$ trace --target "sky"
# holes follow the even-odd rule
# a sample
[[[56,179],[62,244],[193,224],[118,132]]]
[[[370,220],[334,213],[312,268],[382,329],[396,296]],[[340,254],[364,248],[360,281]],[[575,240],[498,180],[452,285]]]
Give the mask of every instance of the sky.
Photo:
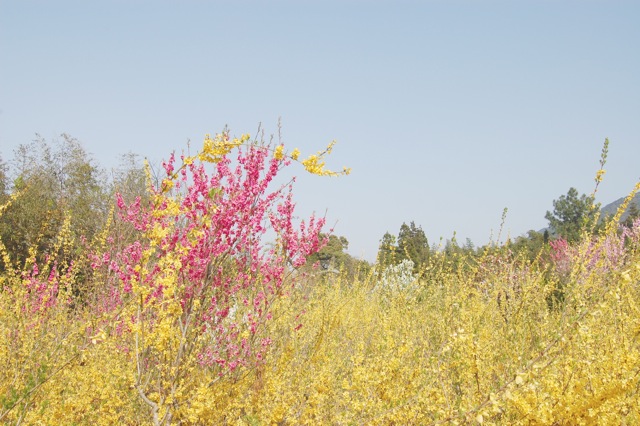
[[[227,126],[233,135],[254,134],[260,126],[268,136],[279,132],[286,147],[301,149],[303,157],[322,149],[334,139],[338,142],[327,163],[330,168],[352,167],[352,175],[336,178],[310,176],[298,165],[295,193],[300,218],[314,213],[325,216],[334,233],[348,238],[351,255],[373,261],[384,232],[397,235],[402,222],[419,224],[432,244],[454,237],[462,244],[468,238],[477,246],[509,236],[514,237],[546,227],[545,212],[571,187],[591,194],[604,140],[610,138],[607,172],[595,198],[604,205],[628,194],[640,176],[640,2],[608,0],[416,1],[335,0],[311,1],[164,1],[14,1],[0,0],[0,156],[10,162],[16,147],[34,140],[36,133],[53,142],[64,132],[78,139],[98,163],[107,170],[117,166],[122,155],[132,151],[158,164],[172,152],[201,144],[205,134],[220,132]],[[503,208],[509,209],[501,229]]]

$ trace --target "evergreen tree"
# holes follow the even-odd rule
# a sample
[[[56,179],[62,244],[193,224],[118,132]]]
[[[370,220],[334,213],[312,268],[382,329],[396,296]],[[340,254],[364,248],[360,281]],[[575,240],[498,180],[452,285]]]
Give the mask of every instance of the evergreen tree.
[[[412,221],[409,225],[403,223],[400,228],[399,233],[397,238],[388,232],[384,234],[380,242],[377,261],[381,268],[398,264],[405,260],[412,260],[414,267],[414,272],[418,272],[422,266],[429,260],[430,250],[428,240],[423,230]]]
[[[430,251],[427,237],[421,227],[416,225],[412,220],[409,225],[403,223],[400,229],[398,237],[398,263],[405,259],[410,260],[414,263],[414,269],[417,270],[428,261]]]
[[[399,263],[398,259],[398,249],[396,237],[388,232],[386,232],[383,236],[380,242],[377,260],[377,263],[383,267],[394,265]]]
[[[579,196],[578,191],[574,188],[570,188],[566,196],[564,195],[557,200],[553,200],[554,212],[547,211],[545,217],[549,222],[549,226],[555,236],[564,238],[569,242],[577,242],[581,237],[583,230],[588,230],[595,229],[596,223],[597,213],[599,209],[599,204],[594,204],[594,197],[583,194]]]

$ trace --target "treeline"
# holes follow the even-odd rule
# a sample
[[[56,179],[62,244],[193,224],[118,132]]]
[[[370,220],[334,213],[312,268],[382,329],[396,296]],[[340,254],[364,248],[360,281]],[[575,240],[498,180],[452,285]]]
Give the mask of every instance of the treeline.
[[[505,252],[520,256],[531,262],[548,262],[550,258],[551,242],[558,241],[574,244],[586,237],[602,234],[607,224],[613,217],[600,215],[600,204],[594,202],[594,197],[579,193],[575,188],[570,188],[566,194],[553,201],[553,210],[546,212],[545,217],[548,221],[548,227],[542,231],[530,230],[525,234],[514,238],[509,238],[502,244],[491,242],[482,246],[475,246],[469,238],[461,245],[454,236],[444,241],[440,239],[437,243],[430,243],[422,227],[413,221],[402,223],[396,236],[388,231],[381,237],[375,266],[355,258],[347,253],[349,241],[343,236],[331,235],[327,246],[314,256],[313,260],[319,262],[320,269],[326,271],[344,269],[352,275],[358,272],[368,273],[374,270],[381,272],[389,266],[397,266],[409,260],[414,274],[423,275],[433,261],[442,262],[442,256],[460,267],[462,258],[466,258],[466,263],[490,253]],[[629,229],[640,216],[638,205],[632,201],[622,216],[617,219],[620,226]],[[439,254],[436,261],[434,255]]]
[[[116,192],[120,193],[127,202],[131,202],[137,197],[147,197],[147,179],[141,159],[136,153],[123,154],[119,165],[108,172],[89,154],[78,140],[64,133],[58,140],[50,142],[38,135],[34,141],[18,146],[11,161],[4,161],[0,156],[0,205],[13,195],[15,199],[0,217],[0,236],[14,265],[24,265],[29,256],[30,248],[40,255],[44,253],[62,259],[81,249],[65,247],[69,253],[52,253],[53,243],[65,219],[70,220],[69,228],[77,241],[91,241],[103,228],[111,214]],[[315,265],[324,273],[346,272],[350,276],[365,274],[411,260],[414,273],[418,274],[427,269],[432,253],[439,252],[452,259],[463,256],[476,257],[494,250],[507,250],[525,255],[530,261],[548,258],[549,240],[561,239],[571,244],[580,240],[585,232],[595,235],[603,230],[608,218],[599,216],[600,208],[593,195],[579,194],[575,188],[570,188],[566,194],[553,201],[553,209],[545,214],[549,227],[542,232],[531,230],[524,235],[508,240],[502,245],[492,243],[477,247],[468,238],[462,245],[454,238],[431,244],[421,226],[412,221],[401,225],[396,235],[386,232],[381,238],[375,268],[371,264],[348,254],[349,242],[346,237],[338,235],[322,235],[327,238],[326,247],[311,256],[309,264]],[[632,202],[620,223],[628,228],[640,215],[637,204]],[[0,270],[4,270],[6,259],[0,259]]]
[[[13,158],[7,162],[0,158],[0,205],[4,205],[10,197],[14,197],[0,217],[0,237],[6,248],[9,258],[0,260],[0,270],[5,271],[7,261],[18,267],[23,267],[32,252],[36,255],[36,261],[42,262],[42,256],[52,256],[59,260],[70,258],[82,251],[83,247],[58,247],[54,253],[54,244],[65,220],[69,221],[69,229],[76,244],[83,244],[94,239],[103,230],[112,211],[116,192],[120,192],[129,203],[137,196],[146,197],[146,188],[144,168],[138,156],[132,153],[123,155],[119,166],[108,172],[88,153],[79,141],[64,133],[59,140],[49,142],[39,136],[30,143],[21,145],[15,150]]]

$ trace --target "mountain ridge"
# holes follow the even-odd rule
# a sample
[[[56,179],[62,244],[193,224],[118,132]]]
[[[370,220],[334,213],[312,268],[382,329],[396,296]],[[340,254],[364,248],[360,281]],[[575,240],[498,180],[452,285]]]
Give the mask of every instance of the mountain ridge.
[[[615,215],[618,209],[624,201],[626,197],[621,197],[615,201],[610,203],[605,206],[601,208],[601,217],[606,218],[604,217]],[[629,208],[631,204],[635,204],[640,209],[640,192],[634,196],[626,210],[621,217],[621,221],[624,221],[627,217],[629,213]]]

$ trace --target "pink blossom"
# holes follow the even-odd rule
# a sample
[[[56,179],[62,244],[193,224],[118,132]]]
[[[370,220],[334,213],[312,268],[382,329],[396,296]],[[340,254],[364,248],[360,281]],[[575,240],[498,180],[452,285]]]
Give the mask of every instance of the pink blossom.
[[[144,234],[155,228],[169,231],[152,251],[149,239],[141,238],[123,248],[92,257],[92,266],[108,265],[112,300],[120,303],[133,291],[134,283],[148,288],[147,302],[166,298],[164,286],[158,283],[165,272],[158,267],[158,261],[170,253],[180,253],[177,264],[178,290],[173,297],[178,298],[184,315],[196,315],[190,311],[196,298],[202,308],[194,319],[194,328],[207,335],[207,344],[199,350],[198,360],[204,366],[232,370],[253,360],[260,361],[271,340],[267,337],[259,339],[255,347],[252,339],[241,336],[243,328],[253,335],[259,332],[264,322],[271,319],[270,306],[274,299],[282,295],[282,284],[291,277],[291,269],[304,265],[308,256],[320,250],[327,241],[319,237],[326,220],[312,216],[295,224],[295,207],[292,184],[271,188],[275,177],[290,162],[273,158],[267,147],[252,145],[238,149],[234,162],[226,155],[208,171],[205,164],[194,162],[177,167],[175,155],[171,155],[163,165],[167,178],[173,181],[178,195],[179,212],[169,214],[169,205],[166,200],[158,205],[143,205],[139,197],[128,205],[119,193],[116,198],[119,218]],[[277,245],[266,250],[268,230],[275,232]],[[152,189],[152,199],[162,198],[167,196],[162,187]],[[151,250],[156,256],[145,263],[142,254]]]

